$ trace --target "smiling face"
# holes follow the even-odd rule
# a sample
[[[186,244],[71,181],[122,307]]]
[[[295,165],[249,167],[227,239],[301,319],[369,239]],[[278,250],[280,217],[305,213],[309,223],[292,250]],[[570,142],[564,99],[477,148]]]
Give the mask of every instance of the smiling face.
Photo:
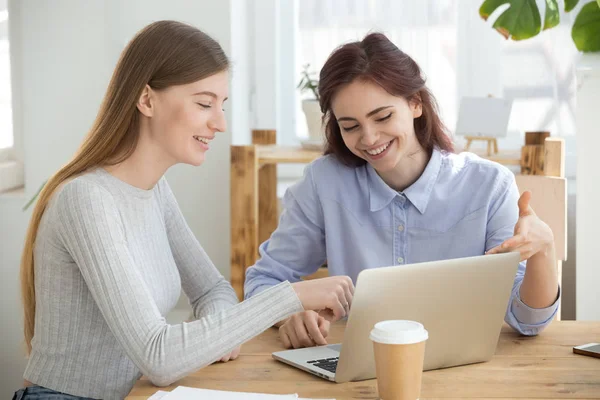
[[[420,117],[422,113],[422,106],[416,102],[409,102],[404,98],[391,95],[380,86],[370,81],[356,80],[340,89],[332,99],[332,110],[337,120],[344,143],[351,152],[371,164],[376,171],[383,173],[391,171],[407,156],[421,148],[414,131],[414,119]]]
[[[204,162],[206,152],[210,147],[210,142],[214,139],[217,132],[224,132],[227,128],[223,105],[228,95],[228,71],[223,71],[193,83],[169,87],[163,90],[154,91],[150,90],[148,103],[151,103],[151,110],[140,111],[150,117],[148,122],[150,140],[161,148],[169,159],[171,164],[182,163],[198,166]]]

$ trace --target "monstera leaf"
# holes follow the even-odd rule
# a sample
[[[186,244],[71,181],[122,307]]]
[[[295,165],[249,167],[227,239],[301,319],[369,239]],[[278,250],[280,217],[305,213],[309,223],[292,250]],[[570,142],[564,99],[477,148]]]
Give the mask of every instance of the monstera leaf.
[[[500,6],[509,5],[498,17],[492,26],[507,39],[522,40],[537,36],[542,30],[541,15],[535,0],[485,0],[479,10],[480,16],[486,21]],[[578,50],[585,52],[600,52],[600,0],[594,0],[584,5],[576,18],[572,31],[572,38]],[[549,29],[558,25],[560,21],[560,14],[558,0],[545,0],[545,6],[543,30]],[[565,13],[571,11],[578,5],[580,0],[564,0]]]
[[[544,30],[552,28],[558,25],[560,21],[560,13],[558,5],[556,0],[546,0],[546,8],[544,22]]]
[[[569,12],[574,9],[574,7],[578,4],[579,0],[565,0],[565,11],[568,12]]]
[[[595,1],[597,2],[591,2],[585,5],[577,16],[573,26],[571,34],[574,42],[578,50],[585,52],[600,52],[600,0]]]
[[[481,17],[485,20],[499,7],[505,4],[509,4],[509,8],[504,11],[496,20],[493,25],[496,30],[506,38],[511,38],[514,40],[522,40],[530,38],[537,35],[540,31],[541,27],[541,20],[539,11],[537,6],[535,0],[485,0],[479,11]]]

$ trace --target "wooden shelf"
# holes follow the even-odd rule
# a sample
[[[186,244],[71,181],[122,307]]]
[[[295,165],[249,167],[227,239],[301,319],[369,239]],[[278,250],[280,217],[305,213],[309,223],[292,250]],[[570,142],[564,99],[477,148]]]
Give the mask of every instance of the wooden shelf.
[[[499,153],[489,156],[486,154],[474,151],[471,152],[485,159],[497,162],[504,165],[514,165],[518,166],[521,165],[521,155],[519,150],[512,151],[500,151]]]
[[[299,147],[286,147],[274,145],[256,145],[258,161],[260,165],[265,165],[283,163],[309,163],[324,154],[321,151],[309,150]]]
[[[259,166],[283,163],[309,163],[322,155],[322,151],[309,150],[299,147],[288,147],[273,145],[256,145],[257,155]],[[503,151],[489,156],[480,152],[472,152],[478,156],[506,165],[520,165],[520,157],[521,155],[519,150]],[[457,149],[459,152],[461,149]]]

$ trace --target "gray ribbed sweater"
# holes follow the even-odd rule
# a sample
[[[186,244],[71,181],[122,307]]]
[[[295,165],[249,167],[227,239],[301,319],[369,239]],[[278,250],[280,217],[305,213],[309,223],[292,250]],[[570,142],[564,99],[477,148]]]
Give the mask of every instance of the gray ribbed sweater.
[[[79,396],[108,399],[121,399],[127,395],[138,378],[144,373],[155,385],[167,385],[217,360],[238,346],[289,315],[302,310],[302,306],[290,284],[285,282],[239,304],[231,286],[216,269],[188,227],[164,177],[152,190],[137,189],[114,177],[102,168],[73,179],[56,192],[44,214],[38,233],[34,252],[36,303],[35,334],[24,378],[41,386]],[[164,317],[176,304],[182,288],[191,301],[196,321],[168,326]]]

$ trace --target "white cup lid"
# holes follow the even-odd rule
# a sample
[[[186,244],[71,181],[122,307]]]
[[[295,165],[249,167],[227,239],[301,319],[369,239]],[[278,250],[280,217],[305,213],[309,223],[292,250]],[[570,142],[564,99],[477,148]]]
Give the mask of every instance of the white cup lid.
[[[422,342],[428,339],[428,332],[421,323],[415,321],[401,320],[389,320],[376,323],[370,335],[371,340],[379,343],[390,344],[410,344]]]

